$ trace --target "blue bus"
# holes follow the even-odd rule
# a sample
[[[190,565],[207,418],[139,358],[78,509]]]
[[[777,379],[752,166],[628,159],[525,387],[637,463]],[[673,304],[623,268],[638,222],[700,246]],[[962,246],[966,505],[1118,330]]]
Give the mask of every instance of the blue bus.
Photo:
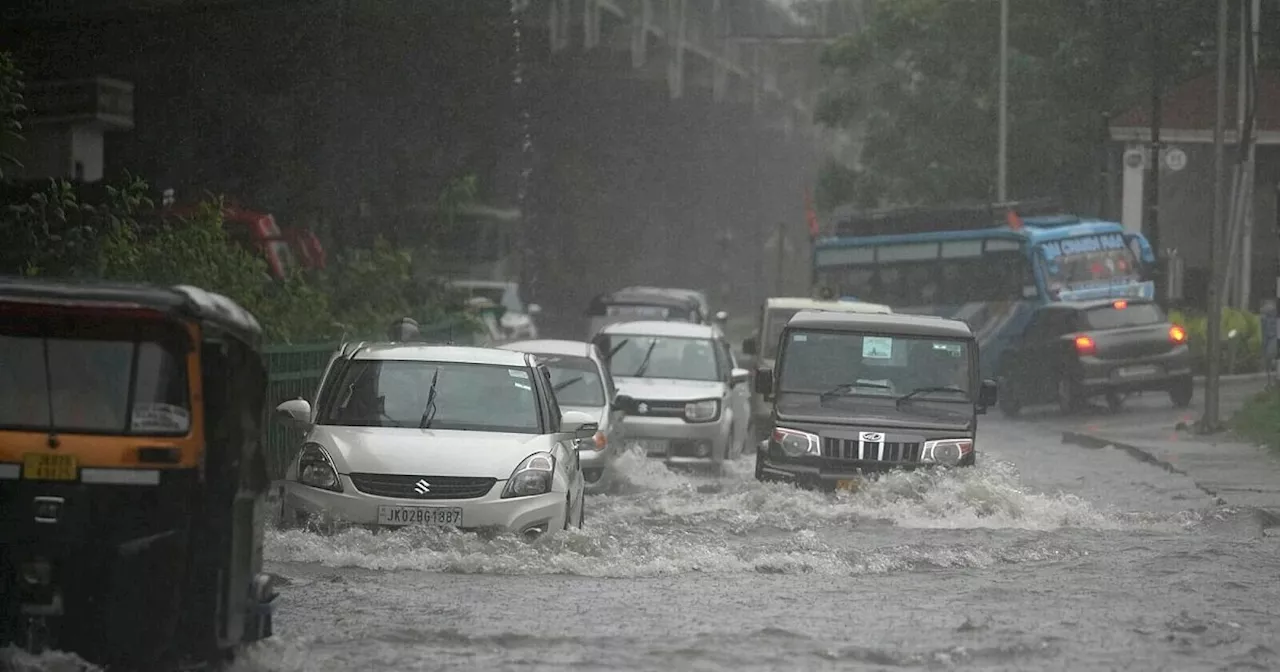
[[[1154,296],[1154,284],[1149,278],[1155,262],[1153,251],[1143,235],[1125,231],[1120,223],[1077,217],[1042,205],[1014,203],[953,208],[908,208],[867,213],[837,214],[834,234],[814,241],[812,265],[814,290],[823,295],[846,296],[890,306],[895,312],[938,315],[966,320],[977,333],[981,346],[982,375],[992,377],[999,356],[1009,337],[1022,331],[1035,305],[1051,301]]]

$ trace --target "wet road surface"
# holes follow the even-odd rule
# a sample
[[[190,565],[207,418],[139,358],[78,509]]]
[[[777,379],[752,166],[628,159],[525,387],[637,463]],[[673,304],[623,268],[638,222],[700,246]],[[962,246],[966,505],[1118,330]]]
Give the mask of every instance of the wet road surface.
[[[1280,541],[1270,535],[1260,512],[1222,506],[1187,478],[1136,461],[1119,450],[1088,450],[1060,443],[1060,428],[1074,421],[1049,416],[1011,422],[994,415],[982,418],[979,466],[970,470],[891,475],[855,494],[824,495],[754,482],[748,457],[721,479],[672,473],[635,455],[627,456],[619,492],[590,498],[587,527],[533,542],[413,529],[387,534],[348,532],[326,537],[298,531],[268,533],[268,569],[285,578],[273,640],[254,647],[236,670],[736,670],[925,669],[1054,670],[1107,669],[1245,670],[1279,668]],[[1131,414],[1165,412],[1138,406]]]

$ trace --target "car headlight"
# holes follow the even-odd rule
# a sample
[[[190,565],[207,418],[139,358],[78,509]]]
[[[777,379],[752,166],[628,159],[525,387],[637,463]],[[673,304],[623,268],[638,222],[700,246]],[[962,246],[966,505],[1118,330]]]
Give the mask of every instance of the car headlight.
[[[308,443],[303,446],[299,456],[298,482],[307,486],[338,492],[344,491],[333,462],[328,454],[322,446],[316,443]]]
[[[555,465],[555,459],[549,452],[537,452],[524,459],[514,471],[508,481],[501,498],[524,497],[545,494],[551,491]]]
[[[685,419],[689,422],[709,422],[718,419],[720,412],[720,401],[716,399],[705,400],[690,402],[685,405],[684,413]]]
[[[925,462],[932,462],[947,466],[956,466],[964,457],[973,451],[973,439],[963,438],[965,439],[943,439],[924,442],[921,460]]]
[[[775,428],[772,437],[772,442],[780,447],[785,454],[792,457],[800,457],[808,455],[815,456],[820,456],[820,441],[817,435],[797,430],[782,428]]]

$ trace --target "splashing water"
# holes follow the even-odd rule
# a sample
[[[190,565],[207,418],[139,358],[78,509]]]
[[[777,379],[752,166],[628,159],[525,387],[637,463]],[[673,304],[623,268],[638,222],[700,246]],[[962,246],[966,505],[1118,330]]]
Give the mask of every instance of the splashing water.
[[[1031,493],[1022,488],[1012,464],[992,462],[970,469],[920,471],[888,474],[855,493],[830,494],[755,482],[750,458],[731,462],[720,479],[676,472],[632,449],[619,459],[615,488],[610,494],[588,497],[588,527],[552,534],[530,543],[508,534],[489,539],[472,533],[416,528],[379,533],[355,529],[324,537],[300,530],[269,531],[266,553],[270,561],[380,570],[415,570],[470,574],[560,574],[599,577],[659,576],[686,573],[810,573],[850,575],[940,567],[987,567],[999,564],[1064,560],[1089,554],[1078,540],[1054,539],[1052,531],[1073,529],[1172,532],[1195,521],[1136,517],[1102,510],[1075,496]]]

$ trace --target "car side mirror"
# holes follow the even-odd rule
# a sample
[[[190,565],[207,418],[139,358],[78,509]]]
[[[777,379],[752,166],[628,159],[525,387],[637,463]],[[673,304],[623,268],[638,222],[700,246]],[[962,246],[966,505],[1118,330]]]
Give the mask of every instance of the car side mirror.
[[[773,370],[766,368],[761,368],[757,370],[755,378],[755,391],[760,394],[767,400],[772,398],[774,381],[773,378]]]
[[[734,368],[731,373],[731,384],[735,386],[741,384],[748,382],[750,379],[750,371],[742,368]]]
[[[632,413],[635,407],[635,399],[629,396],[619,394],[621,395],[616,396],[611,405],[612,410],[620,411],[626,414]]]
[[[311,416],[311,407],[308,401],[304,399],[299,398],[283,402],[275,408],[277,418],[289,424],[303,428],[310,426]]]
[[[744,354],[753,356],[758,354],[758,344],[755,336],[744,339],[742,346],[742,350]]]
[[[985,413],[987,409],[995,406],[998,401],[998,388],[997,383],[993,380],[988,379],[982,382],[980,392],[978,410],[979,413]]]
[[[561,432],[571,434],[578,439],[583,439],[591,437],[595,435],[599,428],[598,423],[589,415],[580,411],[568,411],[562,414],[561,423]]]
[[[714,320],[719,323],[723,323],[727,322],[729,316],[726,311],[721,310],[716,312],[713,317]]]

